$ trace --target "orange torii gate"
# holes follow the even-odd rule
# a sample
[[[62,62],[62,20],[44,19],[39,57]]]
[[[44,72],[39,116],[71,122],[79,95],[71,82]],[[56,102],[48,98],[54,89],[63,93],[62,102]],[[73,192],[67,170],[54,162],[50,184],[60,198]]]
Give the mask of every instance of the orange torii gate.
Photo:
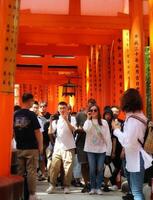
[[[142,0],[132,0],[130,6],[130,16],[121,15],[114,17],[80,16],[80,6],[76,7],[75,14],[74,16],[72,11],[69,16],[64,16],[62,23],[60,15],[54,16],[55,15],[32,14],[29,12],[21,12],[21,25],[24,25],[19,32],[23,34],[19,36],[19,50],[24,54],[24,49],[28,52],[30,52],[30,47],[33,46],[31,52],[35,51],[39,52],[44,50],[46,56],[49,52],[49,49],[40,47],[38,48],[32,44],[29,48],[23,44],[20,47],[20,43],[25,40],[28,43],[38,42],[42,37],[40,33],[38,32],[35,37],[34,31],[40,30],[34,27],[40,25],[42,30],[46,19],[47,22],[47,26],[50,27],[50,22],[54,24],[55,28],[60,25],[63,27],[69,27],[73,26],[72,32],[73,38],[66,32],[66,28],[60,31],[60,37],[58,37],[57,32],[53,33],[49,36],[50,30],[43,35],[47,36],[42,39],[46,42],[49,41],[48,48],[54,48],[55,52],[60,52],[55,45],[50,43],[54,40],[57,44],[65,40],[69,42],[81,42],[80,58],[77,60],[80,66],[79,71],[82,79],[77,82],[81,83],[81,88],[78,93],[78,103],[77,108],[85,106],[87,99],[91,97],[96,98],[101,107],[105,106],[107,102],[112,105],[119,103],[118,100],[124,88],[125,79],[124,78],[126,74],[123,75],[122,60],[125,56],[122,52],[124,40],[121,34],[123,29],[127,29],[131,31],[129,35],[130,44],[129,46],[130,58],[126,60],[130,63],[130,69],[128,69],[126,73],[130,73],[128,87],[138,87],[145,100],[144,79],[143,52],[144,41],[143,40],[143,32],[144,32],[141,20],[144,20],[145,28],[146,29],[148,22],[147,17],[142,16]],[[16,39],[18,31],[19,0],[6,0],[1,2],[0,7],[1,20],[0,25],[0,96],[1,107],[0,118],[0,176],[8,176],[10,173],[11,147],[13,115],[14,81],[15,77],[22,85],[26,79],[21,83],[20,73],[15,74],[16,60],[16,51],[17,41]],[[85,39],[78,34],[78,37],[75,37],[75,32],[79,27],[77,23],[78,21],[86,26],[89,24],[90,28],[89,33],[86,38],[87,42],[89,43],[88,47],[83,45]],[[153,60],[152,55],[153,51],[152,44],[152,13],[153,0],[149,0],[150,14],[149,22],[150,28],[151,63],[151,69],[153,66]],[[99,31],[109,35],[104,38],[95,35],[91,38],[92,28],[96,27],[98,29],[98,22],[99,24]],[[48,77],[43,83],[48,83],[50,76],[46,75],[48,72],[44,62],[44,67],[42,71],[42,77]],[[49,86],[48,91],[52,90],[57,93],[55,102],[51,101],[50,104],[55,106],[58,100],[58,93],[55,87]],[[29,25],[29,19],[31,19],[32,26],[31,30],[27,29],[27,37],[24,33],[24,26]],[[74,48],[68,47],[65,51],[66,56],[71,49],[74,52],[79,52],[79,48],[73,47]],[[153,70],[151,70],[151,86],[153,92]],[[37,20],[35,20],[38,16],[42,18],[39,25]],[[36,82],[33,80],[30,84],[34,85]],[[111,85],[112,83],[116,84],[115,88]],[[97,24],[94,24],[94,20],[97,20]],[[112,41],[114,41],[114,47],[112,47]],[[73,10],[74,6],[69,7]],[[118,28],[117,32],[113,30]],[[61,37],[66,34],[65,38]],[[112,30],[110,27],[112,22]],[[110,58],[110,50],[112,54]],[[98,99],[102,98],[102,102]],[[110,88],[111,94],[108,91]],[[62,50],[64,53],[64,46]],[[50,92],[49,97],[52,96]],[[152,106],[153,104],[153,97],[152,99]],[[108,88],[107,92],[104,91]],[[69,1],[74,3],[75,1]]]

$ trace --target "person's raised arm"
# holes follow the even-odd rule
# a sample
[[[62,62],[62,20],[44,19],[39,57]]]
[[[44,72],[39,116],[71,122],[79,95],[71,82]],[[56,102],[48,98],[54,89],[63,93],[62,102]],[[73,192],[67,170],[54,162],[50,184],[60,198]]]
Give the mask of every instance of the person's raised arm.
[[[64,116],[64,118],[70,130],[73,132],[75,131],[75,127],[70,123],[67,117],[68,116]]]

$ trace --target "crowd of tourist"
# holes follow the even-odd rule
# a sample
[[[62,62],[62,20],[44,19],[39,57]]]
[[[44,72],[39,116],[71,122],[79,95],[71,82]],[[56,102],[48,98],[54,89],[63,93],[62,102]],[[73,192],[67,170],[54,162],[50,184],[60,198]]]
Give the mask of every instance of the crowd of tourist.
[[[121,189],[122,181],[126,180],[128,187],[126,195],[122,197],[125,200],[144,200],[143,185],[146,179],[145,172],[148,168],[151,172],[147,173],[147,181],[149,184],[153,174],[152,165],[152,156],[146,152],[138,141],[139,140],[143,143],[146,126],[138,120],[132,116],[137,116],[147,121],[146,116],[142,113],[143,108],[141,96],[136,89],[129,89],[122,95],[120,108],[117,106],[105,106],[105,108],[99,108],[95,99],[89,99],[86,108],[82,108],[77,112],[73,112],[70,105],[65,102],[58,102],[57,113],[50,114],[47,109],[47,103],[34,101],[32,94],[28,93],[23,94],[22,99],[22,108],[15,105],[14,120],[14,136],[16,143],[18,168],[17,169],[18,174],[25,177],[25,184],[27,196],[27,200],[36,200],[36,181],[48,181],[48,188],[46,192],[49,194],[56,193],[56,187],[59,186],[63,189],[65,194],[69,194],[71,185],[82,187],[81,192],[83,193],[87,192],[91,195],[101,195],[105,192]],[[124,119],[119,119],[120,109],[126,114]]]

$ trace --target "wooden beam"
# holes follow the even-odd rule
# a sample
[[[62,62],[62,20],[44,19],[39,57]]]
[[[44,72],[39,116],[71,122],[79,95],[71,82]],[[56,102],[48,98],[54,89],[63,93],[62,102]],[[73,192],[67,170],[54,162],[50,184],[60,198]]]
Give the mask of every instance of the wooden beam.
[[[66,65],[68,66],[62,65],[63,66],[58,65],[54,66],[55,65],[50,65],[49,67],[47,66],[48,69],[45,71],[49,70],[48,71],[46,74],[59,75],[65,74],[66,75],[71,75],[75,73],[78,73],[78,68],[75,68],[78,66],[74,66]],[[41,67],[37,68],[37,65],[31,64],[23,63],[25,64],[17,64],[17,71],[23,72],[20,74],[24,74],[28,72],[29,74],[33,74],[34,73],[39,74],[43,73],[43,65],[42,67],[39,65]],[[50,68],[51,67],[53,68]]]
[[[74,44],[81,44],[85,45],[98,44],[107,44],[105,45],[112,43],[114,36],[119,34],[120,30],[101,30],[95,29],[97,30],[87,29],[75,29],[71,28],[69,31],[67,28],[58,29],[42,27],[30,27],[20,26],[18,43],[28,43],[30,44],[35,43],[40,44],[44,43],[44,45],[53,44],[69,44],[67,45]]]
[[[121,30],[117,29],[113,29],[113,28],[108,31],[107,29],[102,29],[96,28],[98,29],[85,28],[83,29],[78,27],[78,28],[71,27],[69,30],[66,26],[61,28],[62,27],[46,27],[45,25],[42,27],[30,26],[32,27],[28,26],[24,26],[20,25],[20,31],[23,33],[27,33],[25,32],[31,33],[40,32],[42,34],[46,33],[49,34],[57,34],[64,35],[68,34],[89,35],[114,35],[119,34],[117,33]]]
[[[52,58],[50,55],[50,59],[48,56],[47,58],[45,57],[32,58],[26,57],[21,57],[18,53],[16,60],[17,60],[17,64],[23,65],[27,64],[32,65],[44,65],[44,64],[49,66],[50,65],[54,66],[58,65],[65,66],[76,66],[80,65],[80,59],[77,57],[76,57],[72,59],[56,58]]]
[[[130,29],[131,27],[130,19],[129,15],[124,14],[119,12],[118,16],[75,16],[63,15],[43,14],[39,14],[31,13],[29,9],[28,11],[20,11],[20,26],[39,27],[47,28],[51,29],[52,28],[57,31],[58,30],[62,30],[66,28],[67,32],[70,31],[75,31],[79,30],[86,31],[84,30],[90,31],[90,28],[92,31],[97,30],[105,30],[109,29],[110,30],[114,29],[117,30],[126,29]],[[148,15],[144,15],[144,29],[146,30],[150,29],[148,27],[149,20]]]
[[[47,45],[50,44],[60,44],[58,43],[67,44],[84,44],[88,45],[97,44],[111,44],[113,39],[113,36],[103,35],[87,35],[69,34],[69,33],[64,35],[54,34],[50,34],[46,33],[42,34],[39,32],[33,33],[23,32],[23,34],[20,30],[19,35],[19,41],[17,42],[21,43],[24,41],[25,43],[30,44],[34,43]]]
[[[90,52],[90,47],[86,45],[70,46],[59,46],[52,44],[50,44],[46,46],[31,44],[27,45],[23,43],[18,43],[18,53],[21,54],[26,54],[43,55],[48,55],[46,54],[55,55],[66,55],[83,56],[88,56]]]
[[[42,14],[33,14],[29,12],[22,12],[21,10],[20,15],[20,25],[23,26],[42,27],[53,27],[58,29],[64,27],[68,29],[68,30],[73,28],[74,29],[82,28],[85,29],[85,28],[90,29],[130,29],[130,20],[129,16],[126,15],[121,17],[122,16],[76,16],[62,15]]]
[[[67,82],[68,78],[68,76],[66,75],[51,74],[51,73],[46,75],[46,77],[44,81],[43,78],[43,74],[39,74],[34,72],[35,71],[25,71],[25,69],[23,74],[23,70],[21,70],[17,69],[16,72],[15,79],[15,83],[19,83],[18,84],[25,82],[26,83],[32,83],[34,82],[39,84],[41,80],[41,83],[52,84],[54,84],[59,85],[64,83]],[[78,79],[79,75],[76,73],[73,75],[74,77],[71,76],[71,79],[74,84],[77,79]]]

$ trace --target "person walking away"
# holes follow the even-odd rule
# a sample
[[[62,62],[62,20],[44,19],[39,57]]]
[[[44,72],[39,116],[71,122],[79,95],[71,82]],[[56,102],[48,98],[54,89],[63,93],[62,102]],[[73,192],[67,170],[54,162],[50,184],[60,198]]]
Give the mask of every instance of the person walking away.
[[[22,97],[22,102],[23,104],[22,109],[19,110],[14,113],[14,133],[17,146],[17,159],[18,167],[17,172],[18,170],[18,175],[24,176],[26,172],[27,173],[27,177],[28,189],[30,196],[29,195],[29,200],[36,200],[37,198],[35,194],[36,190],[37,165],[38,161],[38,154],[41,153],[42,155],[43,145],[43,141],[42,134],[39,129],[40,129],[40,125],[38,121],[37,117],[34,112],[33,112],[28,109],[32,106],[33,102],[33,95],[29,93],[24,93]]]
[[[34,101],[34,102],[31,108],[29,109],[32,111],[36,114],[38,120],[41,128],[40,129],[41,133],[45,132],[44,131],[44,125],[42,121],[38,116],[39,112],[39,105],[38,101]],[[42,161],[41,157],[42,159],[42,155],[39,154],[39,158],[37,170],[38,180],[43,180],[42,172],[41,167],[42,169],[42,164],[41,159]]]

